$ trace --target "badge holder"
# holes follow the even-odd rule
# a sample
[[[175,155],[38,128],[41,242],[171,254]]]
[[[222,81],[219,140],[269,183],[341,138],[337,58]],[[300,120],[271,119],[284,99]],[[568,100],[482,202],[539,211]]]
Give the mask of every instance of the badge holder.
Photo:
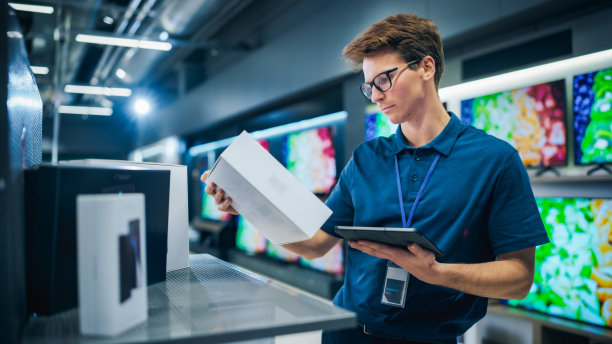
[[[408,282],[410,274],[408,272],[389,260],[387,264],[387,269],[383,292],[381,302],[383,304],[401,308],[404,308],[405,304]]]

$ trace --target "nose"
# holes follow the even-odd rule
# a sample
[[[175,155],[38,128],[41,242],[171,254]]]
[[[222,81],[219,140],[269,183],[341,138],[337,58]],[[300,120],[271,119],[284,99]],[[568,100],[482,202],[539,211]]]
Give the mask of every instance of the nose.
[[[384,99],[384,92],[380,92],[376,87],[373,87],[372,90],[372,95],[371,100],[373,103],[377,103],[381,100]]]

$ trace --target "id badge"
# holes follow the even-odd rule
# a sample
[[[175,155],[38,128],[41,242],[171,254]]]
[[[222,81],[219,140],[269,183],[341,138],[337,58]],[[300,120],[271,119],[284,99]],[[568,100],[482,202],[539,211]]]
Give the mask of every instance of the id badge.
[[[381,303],[384,304],[396,307],[404,308],[408,282],[410,274],[408,272],[392,262],[388,260],[386,274]]]

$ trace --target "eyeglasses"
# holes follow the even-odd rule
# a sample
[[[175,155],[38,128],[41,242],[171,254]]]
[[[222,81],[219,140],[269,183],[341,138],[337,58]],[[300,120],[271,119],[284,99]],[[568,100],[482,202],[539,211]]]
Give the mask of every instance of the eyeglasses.
[[[372,101],[372,90],[375,86],[377,90],[384,93],[389,90],[392,86],[392,82],[389,74],[399,69],[399,67],[396,67],[389,70],[383,72],[376,75],[371,82],[366,82],[361,84],[360,89],[362,93],[368,100]],[[420,61],[420,60],[414,60],[407,63],[406,68]]]

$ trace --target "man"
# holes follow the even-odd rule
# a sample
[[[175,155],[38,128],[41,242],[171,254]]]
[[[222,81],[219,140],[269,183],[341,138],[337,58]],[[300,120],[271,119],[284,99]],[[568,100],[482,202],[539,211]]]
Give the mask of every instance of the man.
[[[534,247],[548,242],[530,186],[529,178],[515,149],[504,142],[464,124],[455,116],[445,111],[437,92],[444,65],[440,34],[433,21],[400,13],[374,24],[350,43],[343,51],[345,57],[362,66],[365,81],[360,89],[394,123],[401,124],[394,135],[365,142],[356,148],[327,201],[334,214],[310,240],[283,246],[309,259],[322,256],[340,240],[333,230],[338,225],[393,227],[412,227],[420,230],[445,253],[441,258],[414,243],[404,248],[366,241],[351,241],[347,256],[345,283],[334,299],[334,304],[357,313],[359,328],[323,333],[323,343],[456,343],[456,339],[486,314],[487,298],[523,299],[533,283]],[[231,206],[231,198],[223,200],[224,192],[211,183],[204,191],[214,196],[220,210],[236,213]]]

